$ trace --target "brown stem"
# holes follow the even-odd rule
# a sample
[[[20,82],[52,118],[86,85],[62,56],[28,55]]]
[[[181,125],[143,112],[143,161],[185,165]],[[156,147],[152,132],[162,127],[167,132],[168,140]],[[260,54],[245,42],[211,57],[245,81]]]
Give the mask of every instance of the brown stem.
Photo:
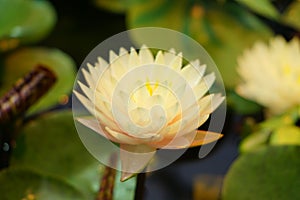
[[[104,172],[100,182],[100,188],[97,195],[96,200],[113,200],[114,185],[116,176],[116,170],[108,166],[106,166],[104,170]],[[115,162],[115,156],[113,155],[112,154],[110,162]]]
[[[7,92],[4,96],[0,98],[0,169],[8,167],[11,153],[13,146],[15,138],[15,134],[21,124],[17,122],[22,122],[21,118],[29,107],[35,103],[41,97],[51,88],[56,80],[56,76],[48,68],[41,66],[36,67],[36,68],[21,79],[16,82],[12,89]]]

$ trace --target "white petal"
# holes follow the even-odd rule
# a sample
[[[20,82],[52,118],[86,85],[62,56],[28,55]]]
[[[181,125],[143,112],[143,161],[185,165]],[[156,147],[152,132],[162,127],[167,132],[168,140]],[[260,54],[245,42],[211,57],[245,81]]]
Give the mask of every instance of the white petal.
[[[156,64],[160,64],[164,65],[165,63],[164,55],[163,55],[162,51],[158,51],[157,55],[156,53],[155,62]]]
[[[114,51],[110,50],[109,53],[109,62],[111,65],[114,61],[115,63],[115,61],[118,57],[118,56]]]
[[[94,66],[93,66],[89,63],[87,63],[87,66],[89,71],[92,76],[94,82],[96,83],[99,77],[98,71],[96,70]]]
[[[108,133],[114,137],[119,143],[123,144],[127,144],[136,145],[140,143],[139,139],[137,138],[132,137],[127,135],[122,132],[120,132],[113,130],[110,128],[106,126],[105,129]]]
[[[149,64],[154,62],[154,58],[153,55],[149,49],[144,45],[143,45],[140,50],[139,53],[139,57],[142,65],[143,64]]]
[[[94,102],[94,96],[93,92],[91,88],[89,88],[85,85],[79,81],[78,80],[78,85],[79,85],[81,89],[91,102]]]
[[[171,64],[169,64],[171,68],[177,71],[179,71],[181,69],[182,65],[182,53],[180,53],[169,63]]]
[[[121,47],[119,50],[119,55],[120,57],[125,55],[129,53],[128,52],[124,47]]]
[[[199,101],[200,113],[203,115],[209,114],[211,113],[224,101],[225,97],[220,94],[211,94],[206,96]]]
[[[193,90],[195,93],[197,99],[201,98],[204,94],[205,95],[213,84],[215,80],[215,76],[214,73],[210,73],[212,74],[207,75],[202,79],[200,83],[193,88]]]
[[[170,50],[165,52],[164,55],[164,61],[166,65],[170,65],[172,61],[176,58],[176,53],[174,49],[173,48],[171,49]]]
[[[129,63],[129,67],[132,68],[140,65],[140,60],[137,53],[135,49],[131,47],[130,52]]]
[[[95,88],[96,83],[95,83],[93,78],[90,73],[85,70],[87,69],[82,68],[82,72],[85,79],[87,83],[90,88]]]

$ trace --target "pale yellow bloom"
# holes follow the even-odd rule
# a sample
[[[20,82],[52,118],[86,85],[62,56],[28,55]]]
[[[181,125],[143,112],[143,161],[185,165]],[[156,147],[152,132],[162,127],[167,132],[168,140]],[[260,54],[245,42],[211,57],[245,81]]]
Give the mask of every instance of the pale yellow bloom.
[[[159,51],[155,57],[147,47],[143,46],[138,52],[132,48],[129,52],[122,47],[118,56],[111,50],[108,63],[100,57],[94,67],[88,63],[88,70],[83,68],[82,72],[87,85],[77,82],[84,94],[74,90],[76,96],[95,118],[81,117],[76,119],[81,123],[97,132],[112,141],[120,144],[121,151],[122,181],[141,171],[149,162],[158,148],[178,149],[196,146],[212,142],[220,138],[221,134],[204,131],[194,131],[205,122],[213,111],[221,104],[224,99],[220,94],[207,94],[209,89],[215,81],[214,73],[204,76],[206,65],[200,66],[198,59],[182,68],[182,54],[176,54],[174,50],[167,52]]]
[[[280,114],[290,109],[295,106],[300,105],[300,46],[299,41],[296,37],[288,43],[283,37],[276,37],[271,39],[269,45],[258,41],[251,49],[246,50],[242,56],[238,60],[238,67],[237,69],[242,81],[237,88],[237,92],[243,97],[254,101],[262,105],[267,108],[270,114]]]

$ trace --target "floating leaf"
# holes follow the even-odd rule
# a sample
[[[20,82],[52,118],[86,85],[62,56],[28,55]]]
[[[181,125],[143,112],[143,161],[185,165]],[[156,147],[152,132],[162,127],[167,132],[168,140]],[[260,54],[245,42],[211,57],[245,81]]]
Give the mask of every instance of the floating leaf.
[[[48,1],[42,0],[1,0],[0,3],[0,52],[8,50],[13,48],[17,46],[21,43],[30,43],[38,41],[44,38],[50,31],[54,27],[56,20],[56,16],[55,11],[53,7]]]
[[[227,200],[254,199],[261,199],[284,200],[299,199],[300,173],[299,167],[300,165],[299,153],[300,155],[300,146],[269,146],[258,151],[249,153],[243,154],[234,162],[226,176],[224,182],[222,194],[222,199]]]
[[[221,73],[226,86],[230,88],[234,87],[238,80],[237,72],[235,70],[237,64],[236,60],[243,50],[251,46],[256,40],[263,40],[271,36],[271,31],[253,15],[234,2],[210,1],[191,3],[187,1],[176,1],[166,0],[162,1],[154,0],[153,1],[139,2],[132,5],[127,12],[127,23],[130,28],[144,27],[146,26],[151,27],[155,26],[173,29],[181,32],[190,36],[204,46],[216,63]],[[143,42],[139,39],[146,37],[143,35],[135,35],[132,36],[139,46]],[[178,42],[175,38],[166,38],[173,43]],[[155,39],[161,36],[152,35]],[[186,48],[183,43],[182,49]]]
[[[30,110],[32,112],[40,109],[44,109],[57,103],[67,96],[70,92],[72,88],[75,77],[76,68],[73,59],[68,55],[61,51],[57,49],[36,47],[37,48],[24,48],[16,51],[9,55],[4,62],[4,69],[3,71],[4,75],[2,81],[3,85],[1,85],[0,94],[1,96],[5,92],[11,88],[15,81],[22,77],[34,68],[37,64],[42,64],[50,68],[55,73],[57,77],[57,81],[55,84],[44,97],[33,106]]]
[[[296,126],[290,125],[288,126],[282,126],[274,131],[272,134],[270,141],[270,144],[273,145],[300,145],[300,128]]]
[[[45,175],[30,169],[18,167],[19,168],[11,168],[4,170],[0,172],[0,188],[1,200],[13,200],[11,199],[26,200],[36,199],[45,200],[85,200],[82,194],[72,186],[60,179]]]
[[[51,174],[63,178],[83,192],[89,198],[93,197],[99,186],[100,172],[100,163],[93,158],[87,151],[81,142],[76,131],[71,111],[65,111],[46,114],[34,121],[29,122],[20,133],[17,141],[17,145],[13,152],[11,164],[13,166],[28,166],[32,168],[40,170],[46,173]]]
[[[276,8],[273,5],[270,0],[237,0],[238,2],[243,4],[245,5],[255,12],[263,16],[274,19],[278,19],[280,15]]]

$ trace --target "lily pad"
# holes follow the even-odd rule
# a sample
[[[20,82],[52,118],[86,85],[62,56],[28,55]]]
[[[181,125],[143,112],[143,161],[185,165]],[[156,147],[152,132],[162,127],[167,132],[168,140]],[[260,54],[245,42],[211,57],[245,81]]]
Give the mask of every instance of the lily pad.
[[[73,187],[67,183],[60,179],[45,175],[35,171],[27,168],[20,168],[11,168],[4,170],[0,172],[0,188],[1,200],[8,200],[17,199],[28,200],[32,199],[47,200],[83,200],[85,199],[81,193]]]
[[[12,166],[26,166],[60,177],[73,185],[86,195],[86,199],[92,199],[99,187],[100,173],[100,163],[93,158],[85,148],[78,137],[75,127],[71,111],[64,111],[62,112],[55,112],[46,114],[33,121],[29,122],[20,133],[16,143],[16,147],[13,151],[11,163]]]
[[[300,173],[299,167],[300,165],[299,153],[300,155],[300,146],[269,146],[258,151],[249,153],[243,154],[237,159],[231,167],[225,178],[222,193],[222,199],[226,200],[255,199],[264,200],[262,199],[282,200],[299,199]]]
[[[21,43],[31,43],[36,42],[44,38],[51,31],[55,24],[56,20],[56,15],[55,11],[53,7],[48,1],[42,0],[1,0],[0,3],[0,52],[3,51],[8,50],[19,45]],[[15,44],[12,46],[10,45]]]
[[[17,80],[22,77],[39,64],[45,65],[51,69],[55,73],[57,77],[57,81],[54,86],[50,89],[48,93],[37,102],[30,110],[31,112],[46,108],[52,106],[56,104],[66,97],[71,91],[75,77],[76,67],[75,63],[71,57],[65,53],[57,49],[49,48],[36,47],[34,48],[23,48],[14,52],[7,57],[4,62],[4,66],[2,83],[0,90],[0,95],[3,95],[3,93],[10,89]]]
[[[145,27],[145,26],[152,27],[156,26],[161,27],[168,28],[179,31],[191,37],[200,43],[208,52],[217,64],[227,88],[233,88],[239,80],[235,69],[237,65],[237,58],[245,48],[250,47],[255,41],[267,39],[271,34],[271,30],[253,15],[241,6],[233,2],[225,1],[205,1],[190,3],[189,1],[153,0],[154,1],[139,2],[132,5],[127,11],[127,23],[130,28]],[[144,36],[133,35],[134,40],[139,46],[143,42],[139,40]],[[183,44],[182,48],[186,48]]]

